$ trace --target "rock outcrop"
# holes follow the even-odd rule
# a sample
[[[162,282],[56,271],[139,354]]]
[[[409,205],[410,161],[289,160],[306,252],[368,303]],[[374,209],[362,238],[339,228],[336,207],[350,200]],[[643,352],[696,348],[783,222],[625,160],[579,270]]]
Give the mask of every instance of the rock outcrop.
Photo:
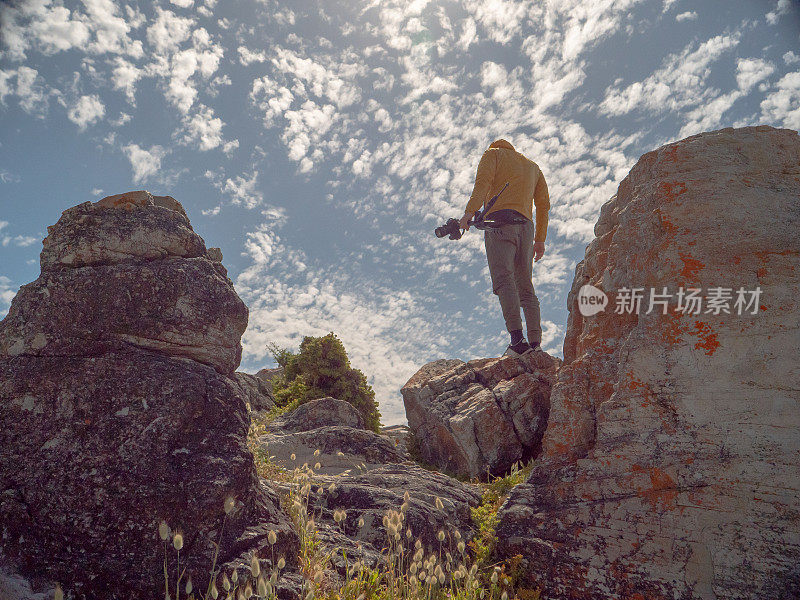
[[[234,378],[244,399],[252,412],[257,413],[271,410],[275,405],[273,394],[273,390],[271,384],[258,375],[241,372],[235,372]]]
[[[287,562],[295,558],[299,541],[278,504],[276,493],[258,478],[246,441],[249,421],[242,392],[232,377],[241,355],[240,340],[248,315],[214,249],[207,250],[176,200],[137,192],[67,209],[44,241],[41,277],[20,289],[0,327],[0,496],[2,551],[23,572],[58,581],[74,598],[154,598],[163,595],[163,545],[157,534],[161,519],[184,534],[181,561],[199,588],[210,569],[215,543],[220,542],[219,564],[246,560],[250,553],[268,547],[268,531],[275,530]],[[169,547],[169,573],[175,573],[175,551]],[[233,510],[225,517],[222,503],[233,497]]]
[[[360,412],[349,402],[330,397],[324,397],[304,403],[293,410],[274,419],[268,426],[268,430],[284,433],[291,432],[293,433],[307,431],[321,427],[334,426],[341,426],[360,429],[364,429],[364,420]]]
[[[409,549],[419,540],[427,552],[442,550],[459,557],[458,542],[469,543],[475,533],[470,510],[480,505],[481,495],[477,486],[462,483],[440,473],[428,471],[416,465],[387,464],[363,473],[352,473],[334,477],[317,477],[309,501],[309,511],[316,515],[320,526],[320,538],[327,548],[335,551],[333,563],[340,569],[344,566],[341,554],[342,549],[346,549],[351,566],[355,559],[373,565],[382,563],[381,550],[388,546],[387,528],[383,520],[389,510],[400,511],[408,495],[401,541]],[[336,510],[345,510],[345,517],[339,524],[333,519]],[[445,534],[444,542],[440,543],[438,537],[440,530]]]
[[[353,469],[364,471],[390,463],[401,463],[409,460],[407,453],[390,438],[365,429],[362,415],[353,405],[345,401],[327,397],[310,401],[266,424],[266,432],[258,437],[258,442],[273,462],[287,469],[293,469],[306,463],[311,466],[319,464],[315,471],[320,474],[337,475]]]
[[[538,462],[527,483],[515,488],[500,512],[499,549],[503,558],[521,554],[528,585],[541,587],[547,599],[800,598],[800,334],[800,139],[798,132],[761,127],[701,133],[644,155],[622,182],[616,195],[605,204],[568,298],[569,320],[563,362],[550,397],[549,421]],[[583,317],[578,304],[584,283],[605,291],[610,301],[605,311]],[[700,312],[679,309],[679,289],[700,288],[703,302]],[[627,289],[645,288],[641,309],[618,312]],[[741,315],[735,304],[739,289],[761,293]],[[650,310],[651,289],[670,294],[665,314],[660,303]],[[729,295],[728,310],[717,310],[708,297]]]
[[[537,453],[547,421],[550,391],[560,361],[540,351],[517,358],[479,359],[465,363],[459,360],[438,360],[423,366],[401,389],[410,428],[419,458],[445,472],[468,478],[504,474],[517,461],[525,462]]]

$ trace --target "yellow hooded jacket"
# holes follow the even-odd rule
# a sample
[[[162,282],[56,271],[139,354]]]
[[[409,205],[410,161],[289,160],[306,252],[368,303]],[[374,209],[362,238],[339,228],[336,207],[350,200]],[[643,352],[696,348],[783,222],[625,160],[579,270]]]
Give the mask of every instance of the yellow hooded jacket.
[[[544,177],[538,165],[515,150],[507,140],[499,139],[491,144],[484,153],[478,165],[475,184],[464,214],[472,214],[481,209],[486,201],[500,191],[507,181],[510,185],[500,196],[487,214],[503,209],[513,209],[533,221],[533,204],[536,208],[535,241],[545,241],[548,222],[548,213],[550,206],[548,188]]]

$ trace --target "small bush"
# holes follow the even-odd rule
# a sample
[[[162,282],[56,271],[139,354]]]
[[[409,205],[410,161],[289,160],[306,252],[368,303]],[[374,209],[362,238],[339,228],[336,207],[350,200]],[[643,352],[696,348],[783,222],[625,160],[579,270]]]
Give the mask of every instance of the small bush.
[[[333,332],[321,337],[305,336],[297,354],[271,344],[269,348],[276,362],[285,369],[283,377],[274,382],[274,395],[277,407],[283,407],[293,403],[297,405],[319,398],[328,396],[349,402],[362,414],[367,428],[380,433],[380,415],[374,392],[362,371],[351,367],[343,344]]]

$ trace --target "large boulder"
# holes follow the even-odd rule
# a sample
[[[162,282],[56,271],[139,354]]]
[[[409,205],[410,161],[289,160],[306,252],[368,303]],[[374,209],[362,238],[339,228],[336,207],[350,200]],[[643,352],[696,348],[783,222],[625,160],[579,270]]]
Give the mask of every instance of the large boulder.
[[[87,202],[64,212],[45,240],[40,278],[20,289],[0,327],[0,497],[2,553],[24,574],[59,582],[74,598],[151,598],[163,596],[163,546],[157,531],[162,519],[184,536],[180,559],[199,589],[210,570],[216,542],[220,544],[218,564],[239,564],[255,551],[267,556],[268,532],[275,529],[282,552],[291,562],[299,543],[270,486],[259,480],[246,441],[249,422],[244,399],[232,376],[241,355],[240,336],[247,324],[247,314],[215,252],[209,254],[176,201],[139,193],[93,204]],[[175,574],[176,554],[171,545],[167,554],[170,573]],[[222,506],[229,497],[234,501],[227,517]]]
[[[550,397],[550,414],[539,460],[527,483],[515,488],[499,513],[500,557],[522,556],[525,578],[549,599],[666,598],[798,598],[800,591],[800,356],[800,136],[794,131],[754,127],[703,133],[644,154],[604,207],[568,297],[569,319],[562,366]],[[591,316],[578,309],[583,284],[595,286],[609,296],[607,309]],[[679,291],[698,287],[704,300],[700,311],[678,309]],[[626,289],[645,288],[641,310],[619,312]],[[753,305],[740,313],[735,304],[739,289],[761,292]],[[727,310],[717,310],[708,300],[720,286],[731,295]],[[671,295],[667,307],[650,310],[651,288]]]
[[[459,360],[438,360],[423,366],[401,389],[414,446],[419,458],[447,473],[470,478],[504,474],[518,461],[525,462],[537,454],[543,432],[547,423],[550,389],[560,362],[542,351],[518,357],[473,360],[467,363]]]
[[[147,197],[135,192],[134,198],[141,204],[122,204],[130,208],[105,207],[99,203],[86,202],[64,211],[57,224],[49,228],[40,259],[43,272],[35,282],[22,286],[0,332],[0,354],[11,356],[26,355],[47,356],[80,355],[96,351],[100,346],[122,342],[174,356],[183,356],[212,366],[222,374],[231,375],[241,358],[240,339],[247,325],[248,309],[235,292],[223,265],[207,252],[203,241],[192,229],[187,217],[181,212],[147,202]]]
[[[283,432],[300,432],[307,431],[321,427],[334,426],[341,426],[360,429],[364,429],[364,420],[362,415],[351,403],[331,397],[325,397],[306,402],[289,412],[276,418],[266,426],[269,430]]]
[[[387,529],[384,519],[389,511],[401,511],[408,494],[400,542],[409,550],[419,539],[426,553],[445,551],[458,558],[458,541],[468,544],[475,533],[470,511],[481,503],[481,492],[477,486],[463,483],[442,474],[425,470],[415,465],[387,464],[362,473],[351,473],[333,477],[317,476],[309,498],[309,508],[319,523],[323,543],[334,552],[334,566],[343,567],[341,548],[347,550],[351,566],[354,557],[368,564],[379,564],[386,556],[380,552],[388,546]],[[337,524],[334,518],[335,512],[345,511],[345,518]],[[442,543],[437,539],[441,530],[446,537]]]
[[[257,376],[252,374],[237,371],[234,375],[234,380],[251,411],[255,412],[268,411],[274,408],[275,404],[272,388],[270,384]]]
[[[281,431],[272,429],[258,438],[258,443],[274,463],[286,469],[293,469],[304,464],[313,466],[319,463],[318,474],[336,475],[353,470],[368,470],[382,466],[388,463],[399,463],[408,461],[409,457],[389,438],[365,429],[345,426],[325,426],[308,430],[294,431]]]

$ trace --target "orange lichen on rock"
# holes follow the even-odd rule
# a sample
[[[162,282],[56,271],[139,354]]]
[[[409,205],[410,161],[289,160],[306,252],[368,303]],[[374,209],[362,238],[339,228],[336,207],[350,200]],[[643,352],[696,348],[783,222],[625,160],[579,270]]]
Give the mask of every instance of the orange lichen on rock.
[[[705,265],[704,263],[688,255],[680,253],[680,259],[685,263],[680,275],[688,281],[696,279],[697,274]]]
[[[699,337],[701,341],[697,342],[694,347],[697,349],[702,349],[706,350],[705,354],[712,356],[720,345],[717,339],[717,335],[708,323],[700,321],[695,321],[693,334]]]

